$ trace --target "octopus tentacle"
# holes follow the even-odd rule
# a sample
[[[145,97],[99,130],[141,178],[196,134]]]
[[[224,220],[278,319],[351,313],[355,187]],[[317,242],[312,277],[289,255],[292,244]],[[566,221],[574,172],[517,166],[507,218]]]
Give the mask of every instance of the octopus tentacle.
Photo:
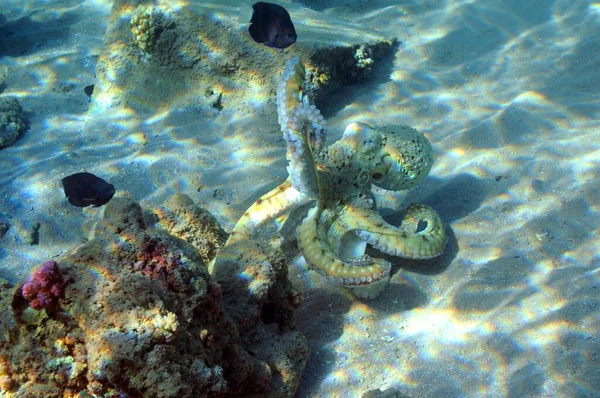
[[[426,259],[436,257],[442,253],[448,239],[441,218],[435,210],[428,206],[421,204],[411,204],[408,208],[400,226],[396,227],[388,223],[374,210],[348,205],[331,227],[332,231],[329,236],[342,236],[347,232],[352,231],[362,239],[377,249],[391,255],[415,259]],[[419,230],[420,225],[427,223],[423,229]]]
[[[314,156],[317,151],[321,149],[324,139],[325,125],[323,117],[315,106],[309,105],[299,104],[292,112],[284,132],[284,136],[287,144],[287,150],[286,154],[288,161],[287,169],[289,174],[292,187],[309,197],[316,199],[320,196],[320,192],[321,186]]]
[[[292,187],[289,179],[258,199],[244,214],[239,220],[233,230],[226,244],[229,245],[241,240],[245,240],[250,239],[251,235],[266,222],[278,216],[296,206],[310,201],[310,199]]]
[[[278,117],[278,121],[281,127],[283,133],[289,121],[289,116],[292,110],[304,101],[302,97],[304,87],[305,77],[305,69],[299,58],[295,57],[287,61],[285,69],[278,84],[277,91],[277,100],[276,98]]]
[[[297,228],[305,217],[309,209],[315,206],[315,200],[310,200],[305,203],[300,203],[288,212],[283,214],[274,220],[279,236],[285,240],[292,241],[296,239],[296,230]]]
[[[286,63],[286,67],[278,86],[277,93],[277,100],[278,118],[287,146],[286,156],[288,160],[288,171],[292,186],[305,195],[314,199],[319,197],[321,186],[315,162],[315,155],[324,147],[326,131],[324,118],[315,106],[307,104],[302,96],[305,79],[305,71],[304,67],[298,58],[293,58]]]
[[[287,156],[289,163],[287,169],[290,177],[282,184],[261,197],[245,212],[236,225],[229,238],[227,244],[231,244],[240,240],[250,239],[251,235],[265,222],[275,218],[298,205],[304,204],[318,197],[321,189],[317,170],[314,159],[314,153],[321,150],[325,141],[325,120],[316,107],[304,103],[302,95],[305,79],[305,68],[298,58],[293,58],[286,63],[286,67],[277,89],[277,105],[279,122],[287,144]]]
[[[318,230],[319,219],[321,212],[320,206],[316,206],[309,211],[306,217],[300,225],[297,230],[298,245],[307,263],[318,270],[322,272],[329,278],[338,282],[347,287],[368,285],[378,281],[389,276],[391,266],[389,262],[381,259],[374,259],[368,266],[363,263],[354,266],[351,262],[344,262],[333,252],[327,243],[327,240],[320,237]]]

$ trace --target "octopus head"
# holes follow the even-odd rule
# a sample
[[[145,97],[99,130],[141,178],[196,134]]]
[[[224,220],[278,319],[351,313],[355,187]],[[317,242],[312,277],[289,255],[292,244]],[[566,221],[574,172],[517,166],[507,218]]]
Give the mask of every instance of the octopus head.
[[[346,144],[351,146],[357,154],[360,154],[365,157],[374,156],[380,152],[385,145],[386,140],[384,136],[370,126],[364,123],[353,122],[347,126],[343,134],[342,139]]]
[[[371,174],[372,183],[381,188],[394,191],[410,189],[422,181],[429,173],[434,162],[432,147],[428,139],[422,134],[416,130],[406,126],[385,126],[378,131],[387,139],[386,144],[381,152],[380,160],[374,168]]]

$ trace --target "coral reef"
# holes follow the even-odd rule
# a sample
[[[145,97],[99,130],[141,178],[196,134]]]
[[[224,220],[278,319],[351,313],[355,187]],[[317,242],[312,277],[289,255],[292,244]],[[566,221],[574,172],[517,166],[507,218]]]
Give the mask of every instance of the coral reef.
[[[22,109],[17,99],[10,97],[0,98],[0,149],[8,146],[12,144],[20,137],[27,127],[27,124],[24,118]]]
[[[307,59],[307,82],[304,88],[306,96],[312,99],[317,109],[326,109],[335,93],[343,87],[368,80],[377,66],[381,64],[385,57],[393,53],[399,45],[398,39],[388,39],[375,42],[362,43],[351,46],[340,46],[329,48],[325,52],[317,51],[301,59]]]
[[[28,301],[30,306],[36,310],[46,309],[54,307],[58,304],[58,299],[61,298],[64,292],[65,283],[59,272],[58,264],[54,261],[48,261],[38,267],[22,286],[21,293],[24,299]]]
[[[177,272],[183,267],[181,254],[170,251],[167,243],[162,239],[157,239],[153,237],[145,237],[142,247],[137,260],[133,266],[133,270],[139,271],[151,278],[157,280],[165,287],[172,291],[179,292],[183,290],[187,281],[182,280],[182,276]]]
[[[336,44],[323,45],[322,41],[310,39],[309,33],[300,41],[282,52],[258,44],[248,35],[247,26],[239,23],[235,10],[230,15],[198,3],[190,2],[175,5],[171,2],[161,1],[140,5],[140,0],[115,0],[105,36],[106,46],[98,60],[96,81],[91,104],[91,111],[115,107],[126,107],[144,115],[175,107],[195,109],[200,108],[210,113],[228,111],[244,114],[259,112],[259,116],[273,116],[274,108],[266,105],[273,101],[271,94],[276,88],[282,64],[291,57],[298,56],[307,60],[307,68],[315,84],[307,88],[316,99],[317,107],[327,102],[339,88],[368,78],[381,59],[395,49],[397,40],[371,35],[366,43],[362,37],[337,38]],[[364,54],[363,58],[357,59],[356,54]]]
[[[271,273],[259,271],[266,265],[259,255],[248,262],[226,263],[236,272],[246,275],[260,275],[259,294],[252,302],[250,291],[236,293],[250,316],[241,316],[237,308],[232,308],[233,284],[240,274],[228,279],[219,274],[212,277],[195,247],[163,230],[152,228],[145,223],[141,207],[128,197],[115,197],[107,204],[88,242],[61,259],[42,266],[34,276],[39,280],[58,271],[65,282],[59,311],[34,311],[24,297],[28,281],[16,286],[0,282],[0,385],[3,397],[36,396],[52,397],[115,396],[187,397],[256,396],[292,397],[309,354],[304,337],[293,330],[291,297],[295,296],[287,281],[284,262],[274,263]]]

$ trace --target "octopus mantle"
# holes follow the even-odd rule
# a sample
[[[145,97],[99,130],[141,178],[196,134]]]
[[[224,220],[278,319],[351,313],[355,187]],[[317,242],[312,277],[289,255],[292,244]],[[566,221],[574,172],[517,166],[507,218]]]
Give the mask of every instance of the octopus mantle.
[[[326,132],[324,119],[316,107],[308,104],[303,92],[305,80],[305,68],[297,57],[288,61],[277,90],[278,119],[286,142],[289,179],[260,198],[245,212],[235,227],[226,245],[251,238],[253,233],[267,221],[277,219],[280,234],[297,238],[299,248],[307,263],[330,280],[349,288],[355,295],[365,298],[374,297],[389,283],[391,264],[387,261],[365,255],[367,243],[385,253],[403,258],[426,259],[440,255],[446,245],[447,237],[441,218],[435,210],[423,204],[410,204],[399,227],[389,224],[378,214],[371,190],[372,185],[394,191],[410,189],[424,179],[430,171],[433,161],[431,145],[425,136],[410,127],[394,126],[375,128],[362,123],[351,123],[345,130],[342,138],[328,147],[324,146]]]

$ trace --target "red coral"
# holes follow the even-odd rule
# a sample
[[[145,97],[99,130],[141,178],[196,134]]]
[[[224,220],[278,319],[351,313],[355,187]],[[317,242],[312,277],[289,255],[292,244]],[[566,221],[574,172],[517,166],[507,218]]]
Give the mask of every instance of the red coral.
[[[141,253],[138,258],[137,262],[134,266],[135,270],[141,271],[150,278],[161,281],[163,285],[172,290],[177,292],[181,291],[183,283],[182,284],[181,277],[177,271],[182,265],[180,253],[173,254],[169,249],[167,245],[153,238],[148,238],[143,244]]]
[[[56,306],[59,298],[63,296],[65,284],[59,272],[58,264],[54,261],[48,261],[36,269],[33,274],[29,277],[22,287],[21,291],[22,295],[33,309],[40,310],[44,308],[50,308]]]

